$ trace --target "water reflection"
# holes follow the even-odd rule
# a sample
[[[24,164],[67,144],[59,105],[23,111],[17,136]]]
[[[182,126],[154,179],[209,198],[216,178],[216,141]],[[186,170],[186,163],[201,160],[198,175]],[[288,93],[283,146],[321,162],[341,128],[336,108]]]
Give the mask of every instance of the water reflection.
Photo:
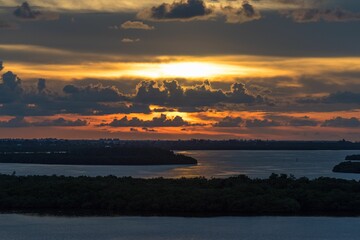
[[[311,178],[323,176],[350,179],[360,179],[360,175],[350,174],[332,173],[333,166],[344,160],[346,155],[359,153],[359,151],[185,151],[181,153],[194,157],[199,161],[199,165],[183,166],[79,166],[20,164],[0,164],[0,173],[6,174],[10,174],[15,170],[17,175],[54,175],[79,176],[83,175],[92,176],[105,176],[109,175],[122,176],[128,176],[148,178],[155,177],[165,177],[170,178],[203,176],[208,177],[227,177],[235,175],[244,174],[254,178],[266,178],[272,173],[281,173],[292,174],[297,177],[305,176]]]

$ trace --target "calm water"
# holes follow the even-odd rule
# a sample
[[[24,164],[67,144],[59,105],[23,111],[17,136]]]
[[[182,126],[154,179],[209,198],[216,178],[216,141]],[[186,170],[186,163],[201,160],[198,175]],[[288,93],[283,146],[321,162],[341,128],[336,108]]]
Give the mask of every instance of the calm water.
[[[42,217],[18,215],[0,215],[0,240],[103,240],[217,240],[234,239],[251,240],[306,240],[346,240],[359,239],[360,218],[340,218],[318,217],[230,217],[208,218],[187,218],[165,217],[88,217],[76,218],[54,217]]]
[[[184,240],[210,240],[233,239],[256,240],[264,239],[271,240],[285,239],[290,240],[326,240],[342,240],[359,239],[360,227],[360,218],[300,217],[235,217],[201,218],[151,217],[79,217],[75,218],[59,217],[46,217],[12,214],[0,214],[0,240],[120,240],[163,240],[167,239]],[[15,170],[17,175],[52,175],[52,174],[73,176],[86,175],[90,176],[107,175],[145,177],[179,177],[183,176],[190,177],[196,176],[217,177],[225,177],[240,174],[245,174],[252,177],[266,178],[272,173],[282,173],[293,174],[298,177],[305,176],[312,178],[322,176],[352,179],[360,179],[360,175],[348,174],[336,174],[331,172],[332,167],[343,160],[346,155],[359,153],[359,151],[187,151],[182,153],[195,157],[200,163],[196,166],[65,166],[9,164],[0,164],[0,173],[10,174]]]
[[[200,163],[196,166],[75,166],[53,165],[36,165],[14,164],[0,164],[0,173],[5,174],[10,174],[15,170],[17,175],[55,175],[78,176],[82,175],[93,176],[104,176],[108,175],[142,177],[146,178],[163,176],[164,177],[192,177],[196,176],[215,177],[226,177],[241,174],[245,174],[251,177],[266,178],[272,173],[281,173],[292,174],[298,177],[305,176],[311,178],[323,176],[351,179],[360,179],[360,175],[350,174],[342,174],[332,173],[333,166],[344,160],[345,156],[349,154],[359,154],[360,151],[184,151],[183,153],[195,157]]]

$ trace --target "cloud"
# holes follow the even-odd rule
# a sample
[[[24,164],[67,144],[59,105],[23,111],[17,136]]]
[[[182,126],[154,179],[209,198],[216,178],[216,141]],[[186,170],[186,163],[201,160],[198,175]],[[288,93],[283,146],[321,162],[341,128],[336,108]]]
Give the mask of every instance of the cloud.
[[[31,123],[32,126],[43,127],[49,127],[47,126],[56,127],[74,127],[87,126],[89,123],[85,120],[78,119],[76,120],[69,120],[62,118],[57,118],[59,119],[50,120],[46,120],[41,122],[37,122]]]
[[[233,85],[232,83],[231,89],[230,91],[225,93],[228,98],[225,102],[236,103],[245,103],[249,104],[254,103],[263,103],[265,100],[262,96],[258,95],[251,94],[246,88],[246,85],[243,83],[234,83]]]
[[[22,4],[15,9],[13,13],[16,17],[26,20],[57,20],[59,17],[59,15],[55,13],[47,12],[42,12],[37,10],[33,10],[31,6],[30,6],[28,2],[23,2]]]
[[[1,72],[4,68],[3,61],[0,60],[0,70]]]
[[[35,122],[31,122],[27,121],[24,117],[20,116],[18,116],[6,121],[0,121],[0,128],[12,128],[33,127],[76,127],[87,126],[88,122],[85,120],[79,120],[81,119],[73,120],[69,120],[62,118],[55,119],[51,120],[47,120]]]
[[[269,127],[275,127],[283,125],[279,122],[273,120],[263,119],[253,119],[251,120],[246,120],[245,126],[248,128],[252,128]]]
[[[136,128],[130,128],[130,132],[138,132],[140,131]]]
[[[329,103],[360,103],[360,93],[356,93],[348,91],[344,91],[342,92],[338,92],[329,94],[328,96],[322,99],[322,102]]]
[[[170,81],[165,81],[160,84],[155,81],[143,81],[137,85],[137,90],[133,100],[136,102],[140,102],[150,104],[156,104],[171,107],[191,107],[195,108],[200,107],[207,107],[222,103],[249,104],[263,103],[266,101],[262,96],[254,95],[247,90],[245,84],[241,83],[234,83],[231,87],[231,91],[224,91],[220,89],[213,89],[210,82],[206,80],[201,84],[190,87],[183,87],[175,79]]]
[[[73,85],[67,85],[63,88],[63,92],[55,92],[48,90],[44,79],[39,79],[37,85],[26,88],[22,85],[22,81],[13,72],[6,72],[2,77],[2,83],[0,83],[0,115],[15,116],[49,116],[59,114],[101,115],[109,114],[122,113],[126,114],[131,113],[151,113],[149,105],[132,102],[114,86],[103,86],[100,84],[95,85],[91,84],[86,86],[81,87]]]
[[[165,3],[142,11],[137,14],[138,18],[156,21],[170,21],[174,20],[187,21],[195,20],[204,19],[208,18],[211,14],[213,12],[212,9],[208,8],[203,0],[183,0],[181,1],[176,1],[171,4]]]
[[[76,101],[100,102],[114,102],[123,101],[127,98],[114,86],[109,86],[105,87],[100,84],[94,85],[90,84],[89,86],[81,87],[76,86],[72,85],[67,85],[63,88],[63,92],[67,94],[70,98],[71,100]],[[40,80],[39,82],[38,86],[40,84]]]
[[[21,6],[18,6],[14,12],[14,15],[17,17],[27,19],[35,19],[42,14],[41,13],[40,11],[34,11],[27,2],[23,2]]]
[[[140,42],[140,39],[138,38],[134,39],[128,38],[123,38],[121,41],[121,42],[126,43],[131,43]]]
[[[306,104],[314,104],[318,103],[329,104],[356,104],[360,103],[360,93],[357,93],[349,91],[339,91],[337,92],[328,94],[327,96],[321,97],[305,97],[297,99],[298,104],[299,103]]]
[[[151,120],[143,120],[136,117],[130,119],[126,116],[120,119],[114,119],[112,122],[105,124],[98,125],[100,126],[121,127],[143,127],[147,128],[162,127],[177,127],[192,126],[192,124],[186,121],[181,117],[180,116],[176,116],[173,118],[168,118],[165,114],[161,114],[159,117],[155,117]]]
[[[2,83],[0,83],[0,103],[8,103],[17,100],[21,97],[23,90],[21,87],[21,81],[13,72],[9,71],[2,75]]]
[[[222,11],[224,15],[225,13],[227,23],[243,23],[255,20],[261,19],[261,15],[260,12],[255,9],[253,5],[251,5],[248,1],[244,1],[241,7],[239,8],[233,7],[229,5],[222,8]]]
[[[137,29],[148,30],[152,30],[156,28],[152,26],[151,26],[140,21],[128,21],[124,22],[121,26],[121,28],[126,29]]]
[[[143,127],[142,130],[146,132],[158,132],[156,130],[151,128],[145,127]]]
[[[67,83],[60,81],[47,83],[44,79],[40,79],[36,82],[32,81],[22,81],[14,72],[4,72],[0,86],[0,115],[7,116],[48,116],[68,114],[93,115],[121,114],[163,112],[177,112],[200,113],[213,109],[217,111],[242,111],[277,112],[338,111],[357,108],[360,101],[360,94],[353,92],[336,92],[323,97],[316,97],[322,93],[328,91],[328,88],[321,88],[316,92],[311,92],[310,97],[294,97],[295,94],[304,95],[303,88],[298,87],[294,90],[288,87],[279,90],[285,82],[286,78],[277,83],[277,80],[271,81],[251,79],[252,80],[242,79],[247,85],[241,82],[225,83],[205,81],[198,83],[184,80],[148,81],[140,81],[136,86],[136,81],[132,81],[131,85],[121,84],[114,86],[115,82],[102,80]],[[317,126],[316,120],[304,118],[284,119],[268,118],[287,126]],[[269,92],[262,89],[272,89],[272,94],[268,96]]]
[[[234,117],[227,116],[218,122],[213,125],[215,127],[240,127],[244,122],[243,118],[237,117],[232,118]]]
[[[262,128],[266,127],[289,126],[297,127],[306,126],[318,126],[318,121],[311,119],[307,116],[298,118],[299,117],[277,116],[270,116],[266,119],[251,119],[245,120],[240,117],[232,117],[228,116],[213,124],[214,127],[229,127],[229,128],[233,127]]]
[[[10,71],[2,75],[3,82],[3,86],[4,86],[12,90],[14,90],[20,86],[21,84],[21,80],[12,72]]]
[[[39,79],[37,84],[37,88],[38,92],[42,92],[46,90],[46,80],[44,79]]]
[[[288,125],[291,126],[297,127],[304,126],[316,126],[318,125],[318,121],[308,118],[310,117],[305,116],[304,117],[298,118],[293,117],[288,121]]]
[[[283,115],[271,114],[267,114],[266,118],[270,119],[279,123],[283,126],[302,127],[314,127],[319,125],[319,123],[318,121],[307,116],[302,117],[298,117]]]
[[[338,8],[336,9],[298,9],[284,12],[286,16],[292,18],[295,22],[304,23],[313,22],[317,22],[322,20],[328,22],[338,22],[355,21],[359,21],[360,19],[360,14]]]
[[[26,121],[25,121],[24,117],[16,117],[6,121],[0,121],[0,128],[15,128],[24,127],[28,127],[31,125]]]
[[[337,117],[332,119],[324,121],[321,126],[324,127],[344,128],[356,128],[360,127],[360,121],[359,119],[354,117],[350,118]]]

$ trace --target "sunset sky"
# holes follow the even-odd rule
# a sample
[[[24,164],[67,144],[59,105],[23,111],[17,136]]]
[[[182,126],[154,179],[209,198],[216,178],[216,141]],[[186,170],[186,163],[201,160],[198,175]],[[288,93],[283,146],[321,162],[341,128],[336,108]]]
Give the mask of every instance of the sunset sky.
[[[140,0],[136,1],[116,0],[33,0],[26,2],[15,0],[0,0],[0,123],[0,138],[30,138],[47,137],[66,138],[177,139],[203,138],[208,139],[338,140],[343,139],[360,141],[360,0],[174,0],[168,1]]]

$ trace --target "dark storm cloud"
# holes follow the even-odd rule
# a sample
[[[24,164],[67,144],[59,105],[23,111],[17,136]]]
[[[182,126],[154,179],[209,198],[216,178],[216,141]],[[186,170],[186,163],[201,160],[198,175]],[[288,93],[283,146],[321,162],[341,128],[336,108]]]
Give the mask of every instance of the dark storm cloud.
[[[18,116],[6,121],[0,121],[0,128],[11,128],[32,127],[74,127],[87,126],[88,122],[85,120],[79,120],[81,119],[73,120],[69,120],[62,118],[60,118],[52,120],[47,120],[35,122],[31,122],[27,121],[24,117],[20,116]]]
[[[360,121],[359,119],[354,117],[350,118],[337,117],[332,119],[324,121],[322,125],[320,126],[324,127],[328,127],[343,128],[356,128],[360,127]]]
[[[184,1],[180,1],[176,2],[176,1],[171,4],[165,3],[142,11],[138,13],[138,17],[142,19],[146,19],[150,20],[161,21],[177,20],[186,21],[197,19],[205,18],[213,12],[212,9],[208,8],[203,0],[186,0]]]
[[[42,12],[33,10],[27,2],[23,2],[21,6],[18,6],[14,12],[14,15],[17,17],[27,19],[35,19],[42,14],[40,13]]]
[[[114,102],[121,101],[125,100],[125,96],[114,86],[109,87],[105,87],[100,84],[96,85],[91,85],[84,87],[79,87],[72,85],[67,85],[63,88],[63,92],[67,94],[71,99],[71,100],[78,101],[82,101],[105,102]]]
[[[254,8],[254,6],[247,1],[244,1],[241,7],[239,8],[228,6],[223,7],[222,10],[226,17],[226,22],[229,23],[242,23],[260,19],[261,15],[259,11]]]
[[[2,75],[3,83],[2,87],[3,86],[8,89],[14,91],[12,90],[18,89],[20,88],[21,82],[21,80],[12,72],[10,71]]]
[[[127,102],[125,98],[116,87],[104,87],[101,85],[91,85],[84,87],[79,87],[72,85],[66,85],[62,92],[53,92],[46,88],[46,83],[44,79],[40,79],[35,87],[25,88],[22,84],[21,80],[12,72],[8,72],[2,75],[2,82],[0,85],[0,115],[23,116],[47,116],[59,114],[99,115],[121,113],[151,113],[148,105],[140,103]]]
[[[24,2],[14,10],[13,14],[18,18],[20,18],[26,20],[55,20],[59,18],[59,15],[55,13],[45,12],[34,10],[33,9],[29,4],[28,2]]]
[[[21,87],[21,80],[13,73],[9,71],[2,75],[2,83],[0,83],[0,103],[6,103],[11,102],[17,100],[21,97],[23,90]]]
[[[142,81],[137,87],[137,91],[134,97],[134,101],[151,104],[160,104],[164,106],[177,107],[199,107],[212,106],[221,103],[249,104],[262,103],[266,100],[262,96],[250,94],[243,83],[234,83],[231,87],[231,91],[224,91],[220,89],[213,89],[209,81],[205,81],[201,84],[191,87],[183,87],[175,80],[171,81],[164,81],[161,85],[154,81]]]
[[[105,81],[101,84],[97,81],[76,81],[71,83],[58,81],[53,88],[50,80],[50,88],[44,79],[23,82],[13,72],[5,72],[0,85],[0,115],[15,116],[49,116],[61,114],[99,115],[162,112],[177,111],[198,113],[213,109],[224,111],[258,111],[275,113],[293,111],[303,112],[310,111],[339,111],[357,109],[360,102],[360,94],[352,92],[336,92],[323,97],[313,97],[319,92],[311,92],[310,97],[297,98],[292,95],[297,94],[305,95],[299,87],[293,90],[285,88],[279,92],[280,87],[285,79],[278,82],[250,80],[244,80],[248,85],[240,82],[221,84],[215,84],[218,88],[213,87],[209,80],[196,84],[196,82],[181,80],[170,80],[161,82],[151,81],[142,81],[135,87],[136,83],[114,86],[112,81]],[[294,119],[277,119],[273,118],[269,120],[280,121],[283,126],[315,126],[316,122],[311,119],[304,118]],[[324,89],[317,87],[322,94]],[[150,105],[157,105],[154,107],[150,111]]]
[[[180,116],[176,116],[173,118],[168,118],[165,114],[161,114],[159,117],[155,117],[151,120],[143,120],[136,117],[130,119],[126,116],[120,119],[115,119],[111,122],[107,124],[102,124],[98,126],[122,127],[144,127],[148,128],[161,127],[177,127],[192,126],[192,124],[186,121],[181,117]]]

